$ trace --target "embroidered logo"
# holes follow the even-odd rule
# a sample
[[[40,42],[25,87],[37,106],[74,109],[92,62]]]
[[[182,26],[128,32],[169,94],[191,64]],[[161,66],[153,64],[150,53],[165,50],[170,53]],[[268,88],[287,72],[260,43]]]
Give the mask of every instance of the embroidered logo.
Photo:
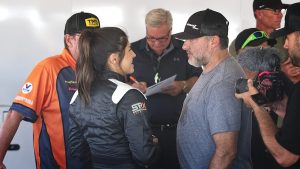
[[[22,88],[22,92],[23,94],[27,94],[31,92],[33,88],[32,84],[29,82],[27,82],[27,84],[26,82]]]
[[[100,25],[100,24],[97,18],[94,18],[93,17],[85,19],[86,27],[99,27]]]
[[[65,84],[67,85],[67,88],[69,92],[73,92],[77,91],[78,86],[77,88],[77,82],[73,80],[65,80]]]
[[[132,105],[131,104],[133,114],[136,115],[141,114],[139,113],[143,113],[142,112],[147,110],[145,102],[140,102],[136,103]]]
[[[199,30],[199,27],[198,29],[196,24],[193,24],[187,23],[186,26],[190,26],[191,28],[195,30]]]
[[[180,60],[180,58],[178,57],[174,57],[173,60],[175,62],[179,62]]]

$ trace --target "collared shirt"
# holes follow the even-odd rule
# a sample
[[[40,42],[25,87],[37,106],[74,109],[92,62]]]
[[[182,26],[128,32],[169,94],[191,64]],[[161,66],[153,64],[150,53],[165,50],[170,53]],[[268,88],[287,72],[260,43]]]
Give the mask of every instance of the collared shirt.
[[[75,161],[70,160],[68,148],[65,140],[68,133],[69,124],[68,120],[69,114],[68,116],[69,103],[73,94],[77,89],[75,74],[75,66],[76,62],[67,49],[64,49],[61,54],[47,58],[36,65],[25,82],[21,90],[15,98],[11,107],[11,109],[18,111],[24,116],[24,120],[33,123],[34,145],[35,158],[37,165],[37,169],[51,168],[54,169],[68,169],[66,168],[74,169],[80,166],[78,164],[72,165]]]
[[[182,47],[183,42],[179,40],[172,38],[171,43],[167,49],[163,53],[160,57],[155,54],[147,45],[146,37],[140,40],[133,43],[132,46],[133,51],[136,53],[136,57],[134,61],[135,70],[133,74],[138,81],[142,81],[146,82],[148,87],[155,84],[155,80],[157,76],[162,80],[166,79],[176,74],[176,80],[180,81],[182,80],[186,80],[194,76],[199,76],[202,71],[200,68],[196,68],[192,66],[188,63],[188,59],[186,51],[183,50]],[[172,124],[177,123],[181,110],[183,102],[187,94],[183,92],[176,96],[172,96],[160,93],[147,97],[147,107],[150,113],[150,121],[154,124],[165,124],[167,123]]]

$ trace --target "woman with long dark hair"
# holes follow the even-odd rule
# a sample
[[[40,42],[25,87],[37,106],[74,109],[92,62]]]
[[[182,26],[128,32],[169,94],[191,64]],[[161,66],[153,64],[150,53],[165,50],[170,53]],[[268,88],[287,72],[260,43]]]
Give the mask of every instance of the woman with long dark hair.
[[[92,164],[93,168],[102,169],[134,169],[138,166],[148,165],[153,159],[156,149],[147,117],[148,112],[145,103],[146,100],[143,94],[125,83],[126,75],[133,73],[134,69],[133,60],[135,53],[131,50],[127,35],[121,29],[113,27],[105,27],[95,30],[82,32],[79,42],[79,48],[80,56],[76,65],[78,88],[78,96],[74,95],[70,107],[70,117],[69,140],[72,156],[82,158],[87,158],[83,155],[88,151],[91,156]]]

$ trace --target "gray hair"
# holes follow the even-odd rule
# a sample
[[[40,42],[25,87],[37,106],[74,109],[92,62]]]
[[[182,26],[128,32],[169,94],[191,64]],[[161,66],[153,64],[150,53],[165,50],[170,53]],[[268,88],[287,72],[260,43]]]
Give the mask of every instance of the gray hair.
[[[160,8],[156,8],[158,9],[153,9],[146,14],[145,23],[148,26],[154,27],[158,27],[164,24],[166,24],[170,27],[168,28],[172,28],[172,25],[173,21],[172,16],[170,12],[170,11]]]
[[[246,49],[239,54],[237,59],[239,64],[244,68],[254,72],[259,72],[267,70],[270,71],[278,71],[280,67],[280,52],[276,49],[272,47],[272,48],[251,47],[250,47],[247,47]]]

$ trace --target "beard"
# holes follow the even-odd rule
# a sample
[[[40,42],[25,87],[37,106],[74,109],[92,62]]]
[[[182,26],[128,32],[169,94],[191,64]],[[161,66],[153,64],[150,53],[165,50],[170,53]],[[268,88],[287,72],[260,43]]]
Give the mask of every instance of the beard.
[[[290,49],[288,52],[290,56],[291,60],[291,63],[295,66],[300,67],[300,31],[298,31],[297,33],[296,31],[296,36],[294,44],[294,48]]]
[[[188,62],[189,64],[195,67],[199,67],[204,66],[204,68],[207,64],[207,62],[205,58],[203,57],[199,58],[195,57],[193,57],[189,59]]]
[[[295,66],[300,67],[300,57],[299,59],[300,55],[299,57],[297,55],[293,54],[290,55],[291,61],[291,63]]]

